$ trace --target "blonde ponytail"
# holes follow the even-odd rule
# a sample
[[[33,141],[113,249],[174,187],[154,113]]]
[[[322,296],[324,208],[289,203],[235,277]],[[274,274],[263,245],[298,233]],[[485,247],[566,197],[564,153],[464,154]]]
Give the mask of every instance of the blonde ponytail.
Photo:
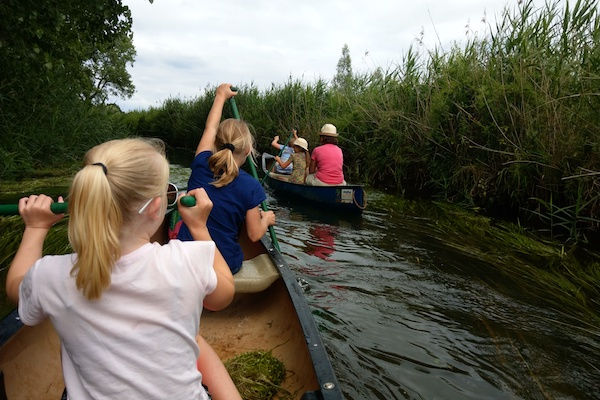
[[[215,143],[216,151],[208,160],[209,167],[214,174],[215,180],[211,184],[217,188],[225,186],[232,182],[239,175],[239,167],[235,161],[235,155],[242,155],[249,151],[253,152],[254,140],[247,125],[243,120],[227,119],[220,123],[216,134]]]
[[[69,196],[69,203],[70,221],[78,223],[69,223],[69,239],[73,248],[77,254],[77,260],[73,268],[76,273],[76,285],[88,299],[96,299],[100,297],[103,290],[110,285],[110,277],[113,265],[120,256],[119,232],[122,224],[122,214],[120,209],[113,198],[108,180],[102,169],[97,166],[87,165],[75,176]]]
[[[75,175],[69,194],[69,242],[78,256],[71,272],[75,277],[77,287],[88,300],[99,299],[103,291],[110,285],[112,268],[121,255],[120,234],[122,227],[134,218],[140,205],[149,198],[165,195],[169,171],[168,163],[164,156],[164,145],[159,141],[151,141],[139,139],[125,139],[106,142],[91,149],[86,155],[84,162],[85,166]]]

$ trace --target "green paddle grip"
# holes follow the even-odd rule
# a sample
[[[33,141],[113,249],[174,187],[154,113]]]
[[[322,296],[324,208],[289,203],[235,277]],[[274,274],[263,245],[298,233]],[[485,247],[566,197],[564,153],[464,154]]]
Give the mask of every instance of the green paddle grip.
[[[194,196],[185,195],[187,196],[181,196],[180,202],[183,206],[190,207],[192,207],[196,205],[196,200]]]
[[[18,204],[0,204],[0,216],[4,216],[19,215]],[[68,211],[68,202],[61,203],[55,202],[50,205],[51,211],[56,214],[67,213]],[[183,196],[181,199],[181,204],[187,207],[192,207],[196,205],[196,201],[195,197],[191,196]]]
[[[6,216],[11,215],[19,215],[18,204],[4,204],[0,206],[0,215]],[[66,202],[60,203],[54,202],[50,206],[51,211],[56,214],[66,213],[68,209],[68,205]]]

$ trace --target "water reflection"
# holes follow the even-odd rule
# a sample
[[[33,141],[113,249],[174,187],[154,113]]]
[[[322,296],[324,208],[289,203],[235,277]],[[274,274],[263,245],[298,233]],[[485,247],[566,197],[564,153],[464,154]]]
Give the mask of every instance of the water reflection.
[[[337,227],[329,225],[313,224],[309,228],[310,239],[305,244],[306,246],[304,250],[305,254],[313,255],[325,261],[334,261],[329,257],[335,252],[335,242],[334,238],[338,232]]]

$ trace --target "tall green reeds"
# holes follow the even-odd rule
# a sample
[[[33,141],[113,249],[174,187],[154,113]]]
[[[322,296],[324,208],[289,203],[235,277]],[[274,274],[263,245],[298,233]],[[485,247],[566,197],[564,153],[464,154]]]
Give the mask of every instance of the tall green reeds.
[[[325,121],[337,125],[345,158],[347,181],[367,183],[396,193],[447,200],[520,221],[569,242],[585,242],[597,237],[600,230],[600,45],[600,22],[596,1],[580,0],[573,2],[553,2],[537,10],[531,1],[524,1],[515,8],[506,8],[484,38],[474,38],[447,51],[435,49],[424,55],[410,49],[395,68],[356,75],[341,88],[323,80],[308,84],[294,79],[262,91],[251,85],[241,85],[237,100],[243,117],[254,126],[260,150],[267,150],[272,137],[297,127],[313,148],[318,142],[317,131]],[[136,134],[160,136],[174,147],[195,148],[211,103],[213,90],[209,88],[201,97],[191,101],[168,100],[162,107],[128,116],[130,126]]]

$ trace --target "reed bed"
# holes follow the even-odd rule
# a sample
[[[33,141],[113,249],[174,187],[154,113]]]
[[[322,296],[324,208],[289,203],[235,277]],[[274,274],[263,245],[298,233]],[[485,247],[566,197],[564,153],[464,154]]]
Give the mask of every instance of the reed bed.
[[[259,150],[267,150],[274,134],[284,137],[294,126],[315,147],[318,129],[325,122],[335,123],[341,133],[340,142],[345,154],[346,174],[350,181],[366,183],[385,190],[410,196],[445,200],[484,211],[489,214],[520,221],[568,244],[597,241],[600,227],[600,87],[600,21],[595,0],[580,0],[575,2],[553,2],[537,10],[531,1],[525,1],[515,8],[507,8],[485,37],[472,39],[445,52],[435,49],[422,56],[410,49],[396,68],[353,76],[344,86],[334,86],[322,79],[309,84],[293,79],[260,92],[254,85],[241,85],[237,101],[243,118],[250,121],[255,130]],[[214,88],[209,88],[195,100],[169,99],[161,107],[123,115],[127,126],[135,134],[161,137],[172,146],[194,150],[210,106]]]
[[[545,299],[558,306],[561,302],[585,314],[587,309],[598,315],[600,261],[594,252],[600,242],[600,48],[600,19],[596,0],[552,1],[540,8],[526,0],[514,7],[507,7],[483,37],[475,37],[448,50],[434,49],[424,53],[410,49],[396,67],[351,76],[340,86],[322,79],[308,83],[293,78],[262,91],[252,85],[237,84],[240,91],[236,98],[242,118],[252,123],[259,151],[272,151],[269,144],[276,133],[284,140],[294,126],[309,142],[311,149],[318,143],[318,130],[326,121],[336,125],[340,134],[340,145],[344,151],[346,181],[366,184],[411,199],[418,198],[446,202],[512,223],[505,229],[489,231],[481,228],[482,243],[454,243],[468,253],[492,254],[504,258],[505,274],[524,277],[518,281],[528,289],[544,287]],[[159,107],[119,116],[133,134],[162,137],[169,145],[193,153],[213,99],[214,87],[209,87],[198,98],[184,101],[172,98]],[[447,231],[473,239],[471,228],[461,230],[461,220],[471,221],[466,213],[448,221]],[[534,241],[525,231],[532,231],[552,244]],[[226,106],[225,117],[231,116]]]

